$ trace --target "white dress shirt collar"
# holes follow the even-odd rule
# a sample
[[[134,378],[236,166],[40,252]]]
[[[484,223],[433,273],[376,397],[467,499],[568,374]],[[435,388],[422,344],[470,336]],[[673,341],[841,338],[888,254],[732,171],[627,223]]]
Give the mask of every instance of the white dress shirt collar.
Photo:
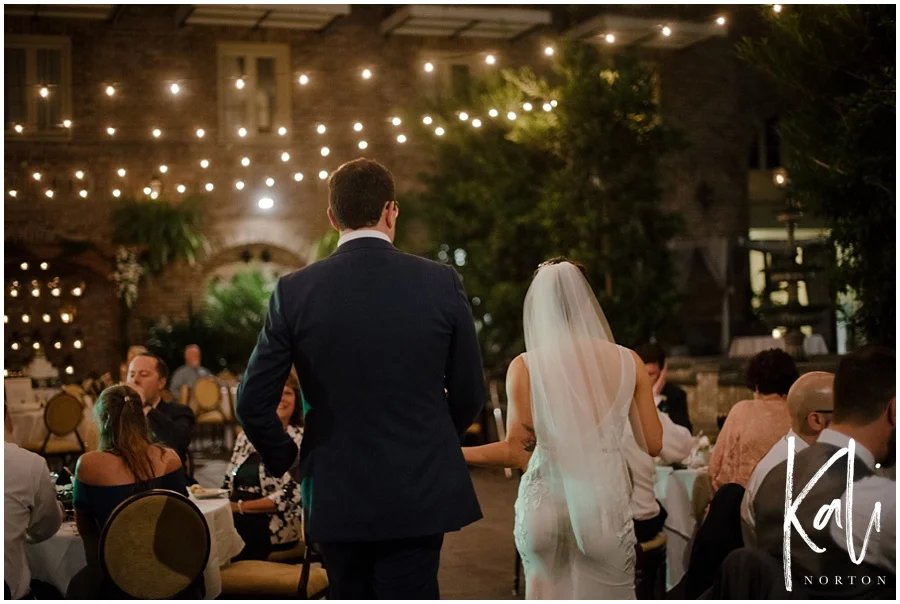
[[[845,449],[849,445],[850,437],[844,434],[831,429],[824,429],[816,442],[827,444]],[[868,466],[870,470],[875,470],[875,462],[874,455],[857,441],[855,443],[855,454]]]
[[[376,238],[381,239],[389,243],[393,243],[388,235],[380,231],[372,229],[359,229],[346,233],[340,237],[337,246],[338,247],[348,242],[362,238]]]

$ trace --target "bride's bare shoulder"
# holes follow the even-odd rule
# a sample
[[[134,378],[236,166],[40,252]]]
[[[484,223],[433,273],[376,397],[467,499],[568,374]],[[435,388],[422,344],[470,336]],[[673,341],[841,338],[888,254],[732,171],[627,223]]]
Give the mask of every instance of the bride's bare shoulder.
[[[527,353],[523,352],[513,359],[508,368],[508,373],[519,372],[524,372],[526,375],[528,372]]]

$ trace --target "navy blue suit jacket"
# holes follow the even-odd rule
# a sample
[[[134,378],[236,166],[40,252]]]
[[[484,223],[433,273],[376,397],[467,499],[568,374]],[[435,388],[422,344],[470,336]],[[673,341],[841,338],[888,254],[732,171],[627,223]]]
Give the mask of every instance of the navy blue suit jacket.
[[[296,368],[309,407],[301,452],[301,472],[312,483],[308,531],[313,541],[370,541],[434,535],[457,530],[482,516],[460,447],[465,431],[482,410],[485,394],[483,369],[473,318],[464,288],[454,268],[403,253],[384,240],[368,237],[347,242],[329,257],[280,279],[271,298],[267,319],[238,391],[237,413],[248,436],[272,474],[280,476],[296,462],[298,448],[285,433],[275,412],[292,363]]]

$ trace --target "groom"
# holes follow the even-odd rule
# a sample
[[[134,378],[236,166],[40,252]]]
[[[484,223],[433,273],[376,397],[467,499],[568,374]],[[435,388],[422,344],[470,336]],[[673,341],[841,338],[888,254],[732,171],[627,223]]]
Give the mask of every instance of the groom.
[[[391,173],[375,161],[359,158],[340,167],[330,178],[328,218],[341,237],[333,255],[279,280],[270,301],[267,318],[238,392],[237,412],[246,433],[273,475],[280,476],[289,470],[296,477],[305,477],[304,504],[309,514],[309,540],[320,543],[334,599],[438,599],[437,574],[443,535],[481,519],[481,511],[459,446],[466,430],[481,411],[485,394],[481,359],[474,323],[465,290],[454,268],[400,252],[392,245],[399,211]],[[292,364],[296,367],[308,411],[300,454],[275,414]]]

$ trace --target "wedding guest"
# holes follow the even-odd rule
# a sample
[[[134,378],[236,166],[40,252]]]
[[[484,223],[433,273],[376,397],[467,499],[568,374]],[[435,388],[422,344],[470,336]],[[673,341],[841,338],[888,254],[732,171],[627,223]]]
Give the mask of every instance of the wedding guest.
[[[649,343],[639,347],[636,351],[643,361],[648,371],[653,387],[654,398],[659,409],[668,414],[674,423],[684,427],[691,433],[693,432],[692,424],[688,413],[686,392],[677,385],[667,382],[666,378],[667,370],[667,362],[665,350],[658,343]]]
[[[816,371],[805,374],[794,383],[787,396],[787,406],[792,419],[792,427],[784,437],[777,442],[755,468],[749,480],[741,505],[741,512],[743,539],[745,546],[754,546],[756,541],[753,506],[757,490],[770,471],[788,457],[788,438],[794,437],[795,451],[799,452],[816,442],[820,434],[830,423],[834,405],[833,394],[834,374]]]
[[[231,504],[235,527],[246,544],[236,560],[252,559],[265,560],[271,552],[292,549],[300,539],[295,522],[301,511],[301,486],[287,473],[279,477],[273,475],[262,462],[260,456],[243,431],[236,440],[232,456],[226,472],[223,488],[231,490]],[[283,389],[281,399],[276,412],[287,435],[300,447],[303,433],[300,423],[300,387],[296,376],[292,371]]]
[[[146,347],[138,345],[134,345],[129,347],[125,361],[120,366],[120,382],[125,383],[128,378],[128,369],[132,360],[139,354],[148,354],[149,352]]]
[[[667,517],[667,511],[656,498],[654,484],[655,486],[656,465],[653,458],[641,448],[635,439],[629,423],[627,423],[622,445],[623,453],[632,482],[632,492],[631,505],[636,539],[640,542],[650,541],[661,531]],[[662,448],[659,455],[661,461],[668,464],[681,462],[690,455],[694,440],[689,431],[682,426],[676,424],[664,413],[657,409],[662,427]]]
[[[787,408],[786,397],[791,387],[799,376],[795,362],[790,355],[778,348],[757,353],[750,361],[747,370],[747,386],[754,394],[754,399],[738,402],[730,411],[719,435],[709,465],[709,474],[714,491],[727,483],[736,483],[745,488],[754,468],[778,440],[786,434],[791,427],[791,417]]]
[[[88,568],[79,579],[79,587],[90,591],[86,585],[104,592],[109,587],[100,585],[102,573],[95,565],[100,562],[98,550],[100,534],[109,516],[118,505],[135,494],[152,489],[166,489],[187,495],[185,474],[178,453],[153,441],[141,398],[136,389],[128,385],[117,385],[104,390],[94,407],[94,416],[99,429],[99,450],[82,454],[76,468],[73,497],[76,525],[83,541]]]
[[[8,410],[4,407],[5,425],[4,464],[4,579],[10,590],[10,599],[23,599],[29,594],[31,574],[25,555],[25,543],[37,543],[52,537],[59,530],[64,514],[57,500],[56,492],[47,463],[41,456],[21,448],[12,442],[13,429]]]
[[[851,475],[847,455],[841,455],[816,481],[796,509],[797,523],[821,552],[813,551],[792,525],[790,544],[792,583],[808,592],[811,599],[895,599],[896,545],[896,482],[875,475],[876,466],[891,457],[896,445],[896,357],[893,350],[871,345],[846,356],[840,362],[834,380],[834,411],[831,425],[821,433],[816,443],[797,454],[794,459],[792,501],[796,501],[799,493],[830,460],[854,442],[854,465]],[[758,547],[782,562],[783,551],[787,465],[786,460],[774,468],[759,486],[754,506]],[[848,476],[853,480],[852,532],[846,517],[848,506]],[[878,531],[869,524],[878,502],[881,506],[881,522]],[[847,539],[851,538],[859,564],[853,561],[847,551]],[[820,508],[836,509],[836,515],[825,515],[823,523],[819,524]],[[871,527],[864,557],[861,548]],[[804,580],[808,575],[817,578],[810,583]],[[831,503],[839,499],[840,508]]]
[[[137,355],[131,362],[129,368],[128,379],[142,388],[144,397],[143,406],[151,430],[156,439],[177,452],[182,462],[185,463],[188,456],[188,448],[192,437],[195,424],[195,417],[193,412],[188,406],[173,402],[161,401],[161,393],[166,384],[169,373],[166,363],[157,356],[147,353]]]
[[[198,378],[206,376],[212,375],[211,371],[201,365],[201,351],[198,345],[192,344],[185,348],[184,353],[185,364],[175,370],[172,376],[169,389],[174,397],[178,398],[180,394],[182,386],[186,385],[189,389],[193,389],[194,384]]]

